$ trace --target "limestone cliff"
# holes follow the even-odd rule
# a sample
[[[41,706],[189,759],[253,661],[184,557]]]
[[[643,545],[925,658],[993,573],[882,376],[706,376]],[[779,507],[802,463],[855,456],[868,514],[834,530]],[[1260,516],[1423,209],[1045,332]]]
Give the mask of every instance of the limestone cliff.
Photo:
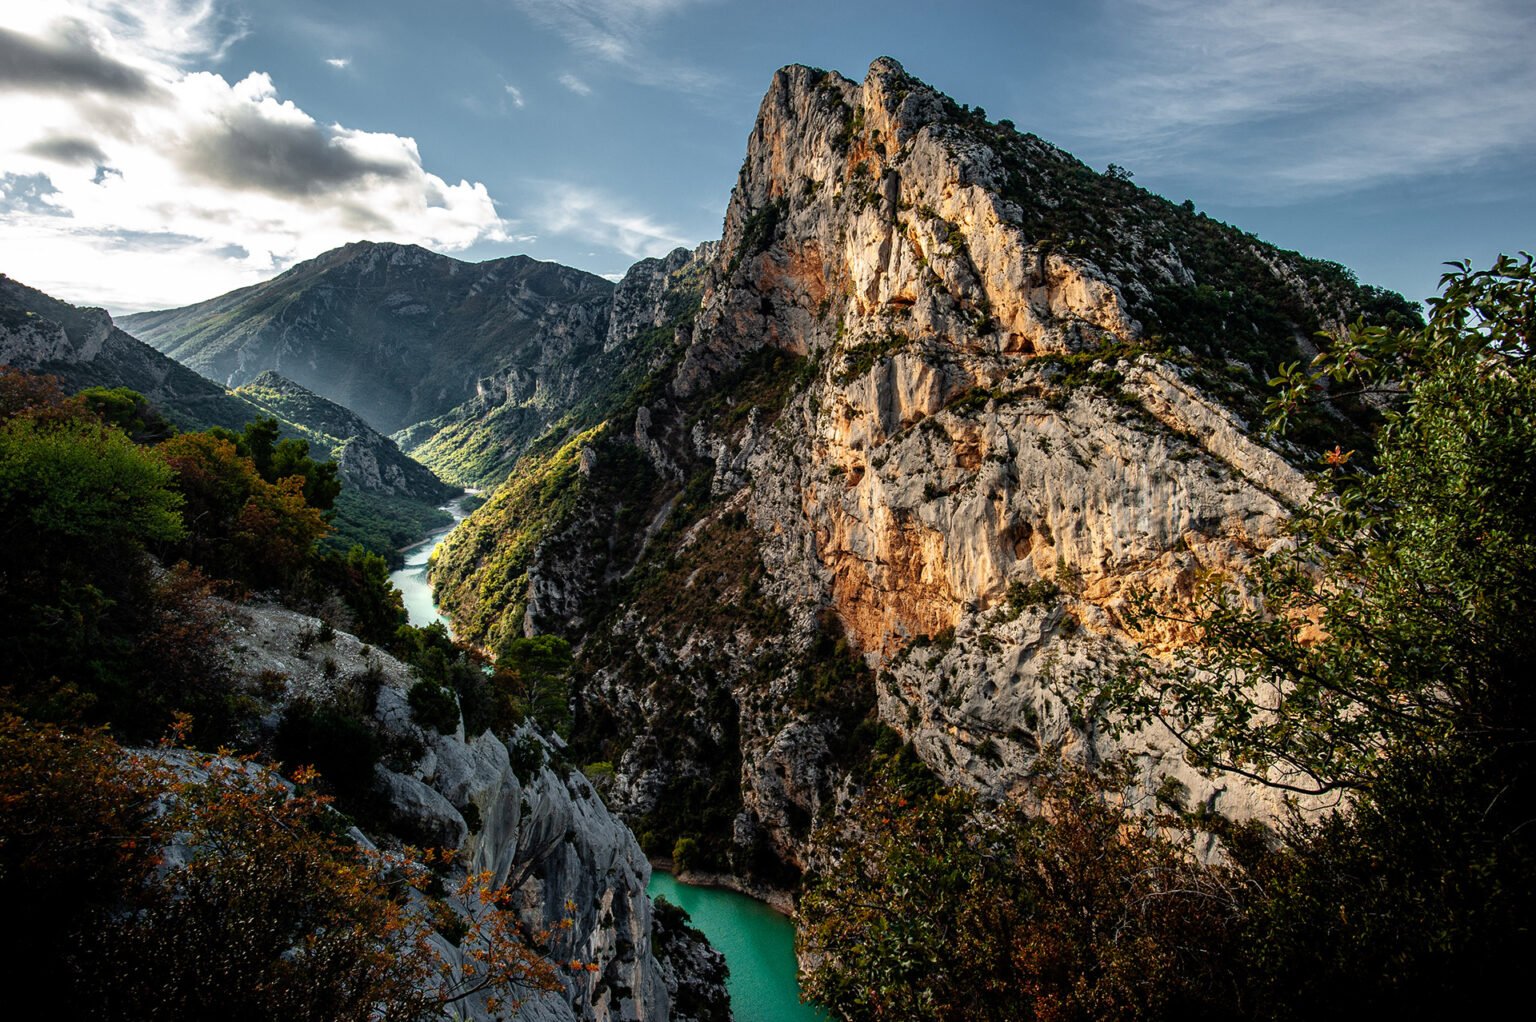
[[[546,952],[553,962],[596,962],[597,970],[563,970],[564,993],[536,997],[520,1010],[519,1019],[660,1022],[696,1017],[673,1009],[671,990],[690,990],[693,1000],[716,1007],[698,1018],[726,1022],[720,956],[673,920],[657,926],[646,890],[651,867],[627,827],[609,812],[585,776],[559,764],[561,747],[528,728],[503,739],[490,732],[468,737],[461,725],[444,735],[415,721],[407,695],[414,680],[406,665],[342,632],[324,632],[319,621],[275,606],[249,605],[230,609],[235,667],[269,703],[269,723],[295,701],[351,706],[370,699],[375,726],[393,752],[374,772],[387,820],[368,837],[383,846],[401,840],[457,849],[454,874],[485,871],[513,892],[515,910],[529,932],[549,929],[556,935]],[[665,942],[667,965],[657,961],[652,933]],[[488,1018],[484,1004],[468,1003],[471,1018]],[[445,939],[439,949],[450,957],[456,950]]]
[[[1074,675],[1108,669],[1135,643],[1159,652],[1188,638],[1174,630],[1132,636],[1124,619],[1128,592],[1186,593],[1200,575],[1237,567],[1277,542],[1287,510],[1307,497],[1303,452],[1266,447],[1248,428],[1266,377],[1309,336],[1358,316],[1412,317],[1401,298],[1358,285],[1344,268],[1291,254],[1087,167],[1041,140],[988,121],[879,59],[861,84],[801,66],[779,71],[764,100],[697,307],[647,361],[652,370],[630,401],[547,440],[502,489],[520,514],[476,517],[438,570],[447,604],[465,614],[467,636],[491,644],[519,631],[562,631],[581,642],[576,751],[618,768],[612,799],[654,851],[693,836],[711,865],[790,886],[805,863],[810,833],[855,788],[888,727],[945,780],[1000,792],[1026,784],[1039,751],[1060,746],[1092,759],[1111,747],[1075,717]],[[1261,795],[1226,788],[1189,770],[1164,735],[1134,738],[1149,786],[1172,774],[1203,804],[1242,816],[1267,811]],[[534,483],[563,442],[562,488]]]

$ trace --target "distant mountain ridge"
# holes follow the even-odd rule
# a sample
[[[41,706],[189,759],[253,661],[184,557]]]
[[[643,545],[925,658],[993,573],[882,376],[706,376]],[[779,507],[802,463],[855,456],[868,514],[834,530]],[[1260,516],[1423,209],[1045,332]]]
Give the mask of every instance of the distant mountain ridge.
[[[357,241],[300,264],[269,281],[184,308],[137,314],[123,318],[123,326],[162,352],[233,388],[251,382],[264,370],[274,370],[320,396],[354,410],[380,432],[390,433],[445,413],[482,392],[483,382],[512,366],[537,369],[603,347],[614,284],[591,273],[519,255],[471,264],[412,245]]]
[[[283,434],[306,440],[316,458],[334,458],[345,487],[338,501],[331,542],[345,547],[358,542],[386,556],[447,517],[436,507],[456,492],[354,413],[274,373],[265,373],[233,393],[124,332],[103,309],[76,307],[0,275],[0,364],[55,377],[69,393],[92,386],[127,387],[143,394],[177,427],[191,431],[217,426],[239,432],[251,420],[265,415],[277,419]]]
[[[105,309],[76,307],[0,274],[0,363],[58,378],[67,391],[96,386],[112,387],[125,386],[144,394],[162,413],[183,429],[201,429],[216,425],[237,430],[255,414],[253,408],[218,385],[166,356],[119,328]]]

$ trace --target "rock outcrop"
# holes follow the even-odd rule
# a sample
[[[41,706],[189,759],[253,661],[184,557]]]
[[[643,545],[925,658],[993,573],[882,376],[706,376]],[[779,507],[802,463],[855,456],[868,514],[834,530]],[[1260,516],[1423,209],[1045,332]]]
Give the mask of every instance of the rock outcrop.
[[[1125,617],[1129,594],[1186,595],[1200,576],[1239,568],[1280,540],[1284,518],[1310,491],[1290,452],[1267,447],[1249,432],[1265,376],[1306,337],[1362,314],[1412,316],[1400,298],[1358,286],[1344,269],[1286,252],[1085,166],[1049,144],[958,105],[881,58],[861,84],[803,66],[779,71],[764,100],[697,307],[647,359],[650,372],[629,401],[584,422],[592,449],[558,501],[522,501],[515,516],[472,518],[438,568],[445,603],[467,609],[471,639],[554,629],[582,643],[577,752],[617,767],[611,800],[656,851],[693,836],[712,867],[790,887],[807,861],[813,829],[850,796],[883,733],[908,742],[942,779],[1000,793],[1024,786],[1042,749],[1093,758],[1118,748],[1078,718],[1074,678],[1113,668],[1131,650],[1162,653],[1189,639],[1175,627],[1132,632]],[[1270,812],[1264,794],[1199,777],[1165,737],[1150,732],[1129,740],[1149,787],[1173,775],[1199,803],[1242,817]],[[654,280],[619,289],[637,326],[609,325],[610,340],[655,328]]]
[[[629,829],[609,811],[584,775],[568,767],[557,767],[561,745],[526,727],[504,741],[489,731],[468,737],[461,726],[446,735],[416,723],[407,696],[414,679],[406,665],[342,632],[324,632],[319,621],[276,606],[252,605],[231,609],[233,658],[238,671],[272,699],[268,726],[295,699],[318,703],[353,700],[371,689],[377,726],[396,752],[374,770],[391,823],[388,831],[368,835],[380,846],[401,840],[456,849],[455,874],[489,872],[493,886],[506,885],[513,894],[513,906],[528,933],[547,930],[554,934],[547,952],[553,962],[595,962],[595,969],[563,970],[564,993],[535,996],[520,1010],[521,1019],[643,1022],[688,1017],[672,1012],[673,998],[679,989],[698,1002],[723,997],[720,956],[673,919],[658,927],[646,889],[651,869]],[[470,1003],[471,1018],[488,1018],[484,1004]],[[667,964],[659,963],[653,941],[661,939]],[[454,946],[443,940],[439,948],[451,957]]]

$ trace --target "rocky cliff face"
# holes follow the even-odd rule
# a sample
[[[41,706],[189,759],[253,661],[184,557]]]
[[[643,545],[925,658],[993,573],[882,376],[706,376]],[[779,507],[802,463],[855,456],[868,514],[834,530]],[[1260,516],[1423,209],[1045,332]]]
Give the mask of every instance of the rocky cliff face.
[[[246,383],[270,369],[353,411],[387,434],[440,415],[490,389],[520,396],[531,380],[549,378],[548,368],[602,347],[613,285],[593,274],[520,256],[470,264],[408,245],[360,242],[323,254],[267,282],[182,309],[125,316],[124,326],[170,356],[231,387]]]
[[[196,429],[217,425],[238,429],[253,415],[252,409],[217,385],[163,355],[118,328],[103,309],[75,307],[0,275],[0,364],[57,377],[69,392],[93,386],[115,387],[126,386],[143,394],[170,419],[183,428]]]
[[[516,631],[561,630],[582,642],[577,752],[617,765],[614,800],[653,849],[693,836],[711,864],[788,885],[805,864],[811,830],[845,799],[894,732],[945,780],[1000,792],[1024,785],[1041,750],[1060,747],[1092,759],[1113,747],[1077,720],[1074,676],[1110,669],[1133,647],[1162,651],[1188,639],[1174,628],[1132,635],[1124,616],[1129,593],[1184,594],[1201,574],[1231,570],[1276,543],[1288,508],[1307,498],[1297,453],[1266,448],[1248,429],[1265,376],[1306,337],[1357,316],[1412,316],[1400,298],[1357,285],[1343,268],[1290,254],[1084,166],[1047,143],[977,116],[880,59],[861,84],[801,66],[779,71],[764,101],[699,303],[649,361],[653,371],[632,397],[569,443],[561,500],[522,500],[515,526],[474,518],[439,570],[449,606],[464,610],[468,636],[492,643]],[[1132,739],[1149,786],[1172,774],[1206,805],[1241,816],[1268,812],[1261,794],[1225,788],[1192,772],[1162,735]],[[520,468],[506,490],[532,486]]]
[[[295,699],[321,704],[359,700],[362,677],[376,684],[373,715],[388,745],[398,751],[374,770],[390,823],[369,837],[384,846],[402,840],[456,849],[455,873],[489,871],[496,886],[506,884],[515,897],[512,908],[529,931],[550,930],[556,935],[547,952],[553,962],[596,962],[597,970],[563,970],[564,993],[536,997],[517,1016],[530,1022],[712,1019],[724,1022],[721,957],[674,919],[658,925],[645,889],[651,869],[629,829],[608,811],[585,776],[559,763],[559,747],[528,728],[503,740],[490,732],[468,737],[461,726],[450,735],[416,723],[406,695],[414,681],[407,666],[340,631],[320,640],[320,622],[272,605],[231,608],[236,668],[272,700],[269,720]],[[700,1016],[674,1010],[673,994],[681,988],[693,1003],[715,1006]],[[488,1018],[484,1004],[470,1003],[470,1018]],[[661,939],[666,965],[658,960],[653,940]],[[446,955],[456,953],[446,940],[439,945]]]
[[[666,357],[677,322],[696,305],[703,274],[712,263],[719,246],[709,242],[696,250],[678,249],[663,259],[647,259],[635,264],[613,291],[611,304],[602,308],[600,326],[575,346],[554,339],[541,351],[539,360],[509,359],[501,370],[480,380],[474,397],[442,415],[396,434],[409,453],[447,478],[489,487],[499,484],[537,440],[563,436],[605,420]]]

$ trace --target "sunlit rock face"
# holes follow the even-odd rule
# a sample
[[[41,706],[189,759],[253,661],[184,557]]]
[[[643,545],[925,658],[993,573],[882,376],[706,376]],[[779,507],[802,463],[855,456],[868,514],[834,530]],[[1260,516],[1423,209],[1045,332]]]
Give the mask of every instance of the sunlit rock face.
[[[777,72],[762,105],[695,312],[653,364],[661,370],[608,425],[619,444],[582,463],[591,480],[632,457],[650,466],[649,489],[626,493],[627,523],[590,488],[513,587],[522,606],[564,607],[566,614],[522,617],[525,631],[562,630],[584,648],[579,702],[593,757],[615,762],[614,804],[643,830],[680,813],[728,845],[731,869],[789,884],[813,854],[812,833],[851,797],[865,748],[838,705],[861,698],[945,780],[997,793],[1025,789],[1037,755],[1052,748],[1092,760],[1126,747],[1139,755],[1144,787],[1173,775],[1196,801],[1243,818],[1273,811],[1264,793],[1203,778],[1185,765],[1172,737],[1148,731],[1116,745],[1075,717],[1076,682],[1141,649],[1164,655],[1192,637],[1173,622],[1132,632],[1126,610],[1133,592],[1161,601],[1189,594],[1200,577],[1234,572],[1282,539],[1285,517],[1310,494],[1304,476],[1249,429],[1267,368],[1316,330],[1337,326],[1380,297],[1336,267],[1302,259],[1090,169],[1044,141],[987,121],[879,59],[861,83],[798,65]],[[523,533],[489,516],[444,569],[470,603],[508,581],[496,575],[496,554]],[[638,285],[625,305],[651,325],[655,299]],[[867,673],[827,667],[848,653]],[[729,805],[725,820],[696,806]]]

